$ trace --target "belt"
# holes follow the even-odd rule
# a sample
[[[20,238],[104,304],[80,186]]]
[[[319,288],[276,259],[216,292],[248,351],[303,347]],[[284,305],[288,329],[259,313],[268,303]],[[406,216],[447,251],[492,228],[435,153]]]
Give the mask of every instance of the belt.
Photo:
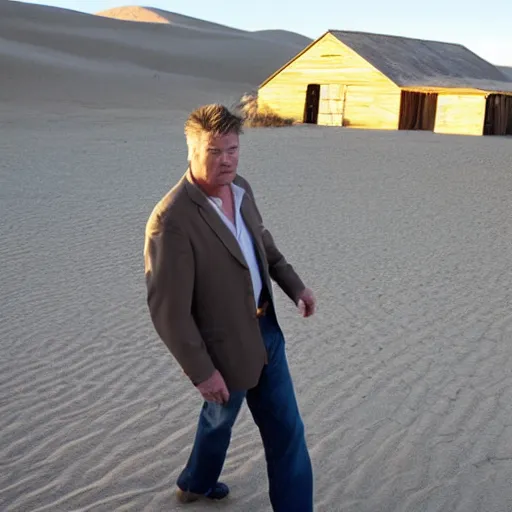
[[[262,303],[261,306],[257,308],[256,314],[257,318],[260,318],[266,315],[269,304],[269,303],[270,302],[266,301]]]

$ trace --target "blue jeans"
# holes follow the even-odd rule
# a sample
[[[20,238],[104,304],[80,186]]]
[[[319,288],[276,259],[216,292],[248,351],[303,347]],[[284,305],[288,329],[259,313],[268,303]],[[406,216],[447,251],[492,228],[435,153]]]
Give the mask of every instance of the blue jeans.
[[[313,512],[313,478],[311,461],[306,443],[303,423],[299,412],[286,358],[284,337],[274,315],[273,309],[269,308],[267,316],[260,318],[260,326],[264,341],[267,348],[269,361],[263,371],[257,386],[247,391],[236,391],[231,393],[227,404],[221,405],[210,402],[203,403],[193,448],[186,466],[180,474],[177,483],[181,489],[202,494],[212,488],[219,479],[231,437],[232,428],[245,398],[261,436],[266,458],[270,501],[275,512]]]

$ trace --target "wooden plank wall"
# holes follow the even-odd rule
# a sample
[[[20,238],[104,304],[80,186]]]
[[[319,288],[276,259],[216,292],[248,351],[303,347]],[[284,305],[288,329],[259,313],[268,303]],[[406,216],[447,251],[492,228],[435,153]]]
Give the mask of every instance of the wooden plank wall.
[[[260,108],[269,107],[280,115],[293,118],[302,123],[303,118],[307,85],[311,83],[324,84],[338,84],[347,86],[346,111],[345,116],[349,126],[369,128],[385,128],[396,129],[398,125],[400,98],[400,89],[384,75],[374,68],[357,54],[329,33],[258,90]]]
[[[438,98],[436,118],[434,132],[448,134],[477,135],[482,135],[484,125],[486,102],[486,97],[478,95],[450,94],[439,94]]]
[[[353,128],[392,129],[398,129],[400,108],[401,94],[399,89],[379,89],[369,86],[348,86],[346,94],[346,101],[344,117],[344,125]]]

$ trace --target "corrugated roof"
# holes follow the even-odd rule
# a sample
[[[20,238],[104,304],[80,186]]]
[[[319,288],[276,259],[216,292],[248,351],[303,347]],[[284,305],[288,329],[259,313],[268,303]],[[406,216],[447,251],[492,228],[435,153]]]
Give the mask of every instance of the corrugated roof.
[[[329,30],[331,34],[358,54],[389,78],[400,87],[442,87],[471,88],[492,91],[512,92],[512,80],[500,70],[462,45],[403,37],[350,31]]]

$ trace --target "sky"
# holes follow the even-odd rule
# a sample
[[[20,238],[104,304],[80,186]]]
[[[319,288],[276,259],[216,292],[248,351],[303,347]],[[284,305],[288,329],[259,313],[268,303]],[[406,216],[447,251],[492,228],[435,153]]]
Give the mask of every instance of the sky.
[[[496,0],[487,3],[480,0],[431,0],[427,2],[417,2],[409,0],[363,0],[351,2],[339,0],[322,0],[315,2],[308,0],[251,0],[146,0],[142,2],[117,0],[30,0],[26,3],[49,5],[90,13],[125,5],[139,5],[158,8],[246,30],[281,29],[293,31],[315,39],[329,29],[354,30],[420,38],[462,44],[485,59],[497,65],[512,66],[512,0]]]

